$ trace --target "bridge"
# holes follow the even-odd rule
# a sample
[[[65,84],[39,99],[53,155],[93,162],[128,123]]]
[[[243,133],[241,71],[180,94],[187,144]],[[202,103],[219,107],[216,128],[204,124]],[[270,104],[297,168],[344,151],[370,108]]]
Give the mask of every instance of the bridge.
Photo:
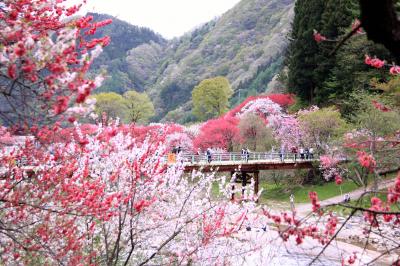
[[[183,153],[178,155],[177,158],[169,158],[169,161],[174,160],[180,161],[183,165],[185,172],[191,172],[194,170],[199,170],[203,172],[227,172],[231,174],[231,177],[234,177],[234,183],[240,183],[242,188],[251,182],[252,178],[254,181],[254,190],[257,194],[259,190],[259,170],[279,170],[302,169],[312,169],[315,163],[319,163],[319,158],[315,154],[303,155],[291,153],[283,153],[285,154],[266,152],[251,152],[247,155],[236,152],[232,152],[230,153],[211,153],[211,160],[205,155],[187,154]],[[231,189],[235,189],[235,184],[233,184]],[[232,199],[235,197],[232,194]]]

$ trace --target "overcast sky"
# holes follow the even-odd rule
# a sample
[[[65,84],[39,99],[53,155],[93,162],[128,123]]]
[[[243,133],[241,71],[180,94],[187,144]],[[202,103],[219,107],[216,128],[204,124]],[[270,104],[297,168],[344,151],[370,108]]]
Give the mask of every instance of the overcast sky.
[[[167,38],[177,37],[199,25],[208,21],[230,9],[241,0],[89,0],[84,10],[110,14],[135,25],[148,27]]]

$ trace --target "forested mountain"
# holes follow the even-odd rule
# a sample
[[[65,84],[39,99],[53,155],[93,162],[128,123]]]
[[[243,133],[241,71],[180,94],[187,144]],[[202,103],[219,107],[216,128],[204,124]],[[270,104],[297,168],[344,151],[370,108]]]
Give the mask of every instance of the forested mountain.
[[[106,48],[106,54],[96,66],[103,65],[108,71],[110,77],[99,90],[122,93],[128,90],[147,91],[154,103],[158,119],[164,118],[181,122],[186,122],[193,119],[191,112],[191,96],[193,88],[203,79],[219,76],[227,77],[235,93],[231,101],[233,105],[238,101],[239,89],[241,93],[241,100],[248,95],[263,92],[267,89],[268,84],[281,69],[293,14],[294,0],[243,0],[233,8],[221,16],[197,28],[181,37],[166,41],[158,35],[146,29],[135,27],[113,18],[114,23],[107,28],[107,32],[99,32],[108,34],[112,39],[111,46]],[[126,29],[129,25],[133,30]]]
[[[119,93],[124,93],[125,91],[135,89],[140,90],[144,90],[144,86],[138,78],[137,80],[133,72],[129,70],[127,60],[127,54],[130,50],[143,44],[153,43],[157,45],[165,45],[167,42],[162,36],[147,28],[135,26],[111,16],[103,14],[89,13],[94,19],[94,21],[101,21],[107,19],[112,19],[113,23],[105,27],[100,28],[96,33],[94,37],[96,38],[102,36],[110,36],[112,41],[106,48],[105,46],[103,53],[94,61],[93,70],[98,72],[99,68],[107,70],[108,77],[102,87],[101,87],[96,91],[113,91]]]
[[[170,43],[167,49],[166,54],[159,70],[159,77],[154,86],[150,87],[148,91],[154,98],[158,114],[179,108],[166,116],[172,120],[185,121],[191,117],[181,117],[182,113],[190,115],[190,102],[192,89],[203,79],[218,76],[224,76],[228,78],[235,92],[242,86],[242,101],[249,92],[248,87],[243,87],[244,82],[248,84],[257,79],[258,74],[269,72],[269,76],[259,83],[253,93],[265,91],[268,83],[277,72],[276,62],[280,62],[286,47],[287,34],[289,33],[291,19],[293,14],[293,0],[243,0],[219,18],[208,23],[188,34]]]

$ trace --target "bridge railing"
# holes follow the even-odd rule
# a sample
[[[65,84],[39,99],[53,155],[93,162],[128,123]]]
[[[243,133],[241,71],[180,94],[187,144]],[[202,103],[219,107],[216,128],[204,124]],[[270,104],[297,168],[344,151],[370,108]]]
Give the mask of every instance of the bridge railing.
[[[289,153],[285,153],[281,154],[282,153],[262,152],[250,152],[247,156],[238,152],[229,152],[224,153],[211,153],[211,162],[218,162],[241,161],[245,162],[250,161],[291,161],[300,160],[298,161],[307,160],[313,160],[317,159],[315,154],[311,154],[308,156],[304,155],[303,160],[300,154]],[[181,153],[178,157],[181,161],[190,163],[194,164],[196,163],[207,162],[208,158],[206,154],[197,154]]]

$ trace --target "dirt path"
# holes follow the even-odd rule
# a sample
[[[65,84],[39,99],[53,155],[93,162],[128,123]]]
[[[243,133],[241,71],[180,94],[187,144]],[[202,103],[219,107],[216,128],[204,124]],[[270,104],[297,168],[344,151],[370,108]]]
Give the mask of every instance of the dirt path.
[[[340,195],[321,201],[320,200],[321,207],[325,206],[338,203],[343,202],[344,198],[344,195]],[[299,215],[304,215],[309,213],[312,209],[312,204],[310,203],[306,203],[304,204],[296,204],[296,210]],[[350,197],[351,200],[357,199],[366,191],[363,187],[348,193]],[[396,180],[396,178],[388,180],[385,180],[379,184],[378,189],[379,190],[387,188],[394,185]],[[367,191],[371,190],[372,186],[368,186],[370,187],[367,187]]]

